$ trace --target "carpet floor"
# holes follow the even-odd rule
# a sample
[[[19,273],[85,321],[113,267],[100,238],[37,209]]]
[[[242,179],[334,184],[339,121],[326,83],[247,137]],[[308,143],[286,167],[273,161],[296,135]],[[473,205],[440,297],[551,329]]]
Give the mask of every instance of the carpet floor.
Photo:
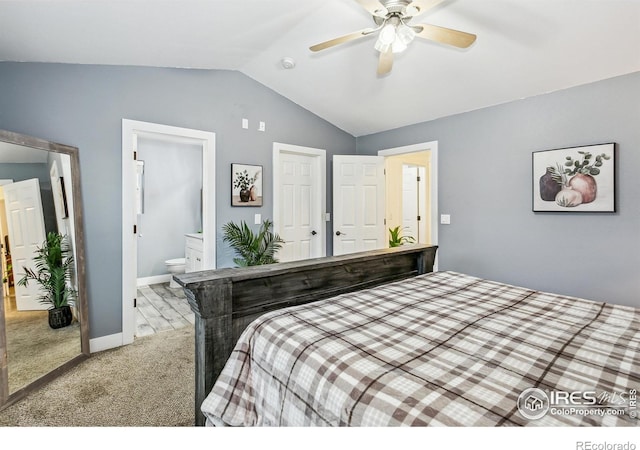
[[[88,359],[42,388],[0,412],[0,426],[18,427],[41,426],[72,427],[169,427],[194,425],[194,328],[190,326],[177,330],[167,331],[136,339],[132,344],[94,354]]]

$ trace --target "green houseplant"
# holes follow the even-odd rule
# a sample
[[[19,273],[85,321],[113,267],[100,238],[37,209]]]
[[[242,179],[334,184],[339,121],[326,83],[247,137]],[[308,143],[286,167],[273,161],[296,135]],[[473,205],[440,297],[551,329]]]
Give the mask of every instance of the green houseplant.
[[[30,281],[38,282],[42,294],[39,298],[40,303],[49,304],[49,325],[53,328],[60,328],[70,325],[73,319],[71,308],[75,303],[77,291],[70,286],[70,282],[73,269],[73,257],[66,237],[56,232],[49,232],[42,246],[38,247],[34,259],[34,268],[23,267],[25,275],[18,281],[18,285],[27,286]]]
[[[229,243],[238,256],[232,260],[238,267],[277,263],[276,254],[284,242],[279,236],[271,231],[272,222],[266,218],[261,225],[257,233],[254,233],[243,220],[238,224],[232,222],[226,223],[223,227],[223,241]]]
[[[406,243],[415,243],[415,239],[411,236],[401,236],[401,230],[399,225],[394,228],[389,228],[390,237],[389,240],[389,247],[397,247]]]

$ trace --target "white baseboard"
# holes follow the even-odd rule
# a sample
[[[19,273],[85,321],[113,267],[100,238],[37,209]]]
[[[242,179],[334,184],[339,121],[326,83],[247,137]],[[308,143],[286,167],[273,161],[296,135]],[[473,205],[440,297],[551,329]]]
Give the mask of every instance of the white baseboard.
[[[90,353],[94,353],[114,348],[121,347],[123,344],[123,338],[122,333],[114,334],[92,339],[90,339]]]
[[[170,282],[172,278],[172,274],[162,274],[164,275],[151,276],[149,277],[137,278],[137,287],[146,286],[153,284],[157,284]]]

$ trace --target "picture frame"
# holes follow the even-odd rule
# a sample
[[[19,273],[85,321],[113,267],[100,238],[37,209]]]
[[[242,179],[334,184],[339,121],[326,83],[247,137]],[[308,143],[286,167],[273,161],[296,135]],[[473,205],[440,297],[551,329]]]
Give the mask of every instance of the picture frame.
[[[616,143],[605,143],[584,146],[538,151],[532,153],[533,192],[532,199],[532,206],[533,212],[570,212],[580,213],[587,212],[610,213],[616,212]]]
[[[259,207],[263,205],[263,167],[258,165],[231,163],[231,206],[248,207]]]

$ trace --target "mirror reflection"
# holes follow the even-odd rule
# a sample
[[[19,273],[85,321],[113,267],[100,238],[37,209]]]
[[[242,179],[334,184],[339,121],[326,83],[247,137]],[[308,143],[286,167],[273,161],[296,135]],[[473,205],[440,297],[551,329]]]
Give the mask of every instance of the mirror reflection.
[[[47,151],[0,141],[0,233],[3,303],[6,339],[8,394],[12,394],[81,354],[81,333],[75,294],[77,287],[76,247],[71,159],[67,154]],[[51,312],[59,309],[65,312]]]

